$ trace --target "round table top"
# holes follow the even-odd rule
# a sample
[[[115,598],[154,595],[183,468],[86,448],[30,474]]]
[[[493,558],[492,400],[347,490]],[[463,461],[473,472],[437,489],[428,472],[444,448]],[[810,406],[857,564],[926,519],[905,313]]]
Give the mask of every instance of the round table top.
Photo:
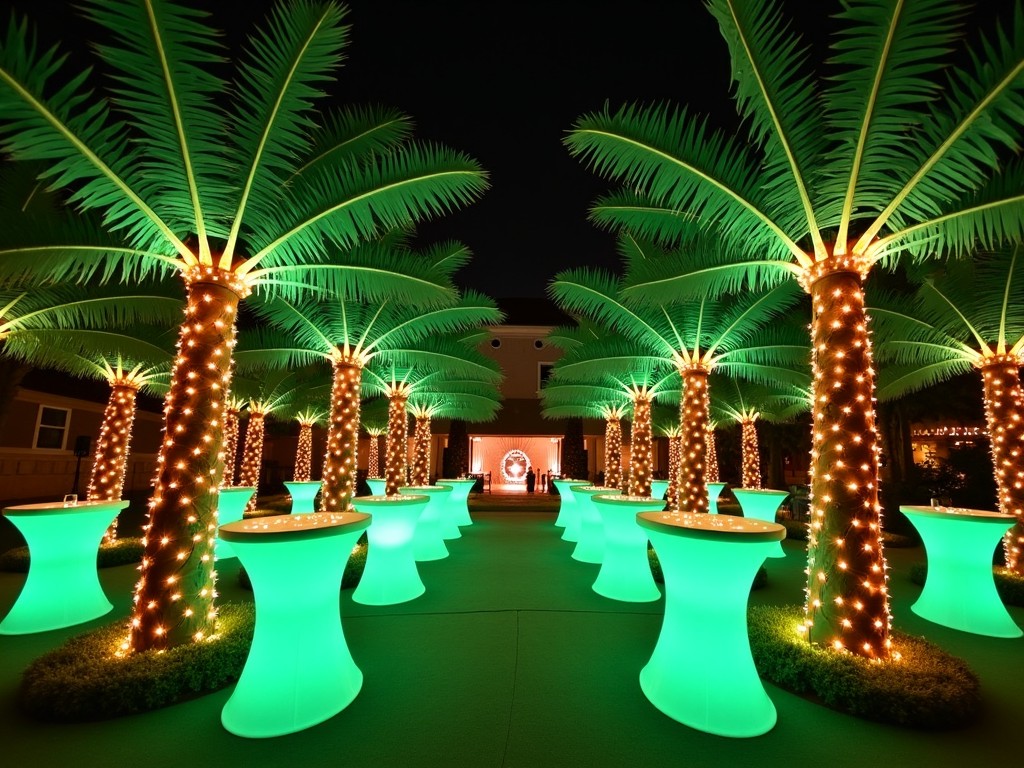
[[[700,513],[642,512],[637,514],[637,523],[642,527],[665,534],[697,539],[728,540],[737,543],[753,543],[783,540],[786,535],[785,527],[777,523],[770,523],[762,520],[729,515]]]
[[[225,524],[219,528],[220,539],[231,542],[264,543],[287,540],[303,540],[355,532],[369,527],[372,517],[368,514],[356,513],[318,513],[277,515],[248,519]]]
[[[440,484],[463,484],[476,483],[478,479],[474,478],[462,478],[450,479],[446,478],[442,479],[439,478],[437,482]]]
[[[665,505],[665,500],[653,497],[633,496],[611,493],[613,494],[601,494],[593,497],[592,502],[603,504],[618,505],[626,507],[653,507],[658,510],[662,509]]]
[[[399,492],[403,494],[424,494],[428,495],[449,492],[453,490],[450,486],[440,484],[432,486],[403,486],[399,488]]]
[[[294,485],[298,486],[317,485],[317,486],[322,485],[322,480],[297,481],[294,480],[290,481],[283,481],[284,486]]]
[[[62,514],[73,514],[80,512],[95,511],[101,509],[123,509],[129,506],[129,500],[117,500],[113,501],[81,501],[66,505],[63,501],[59,501],[22,505],[7,507],[3,509],[3,515]]]
[[[724,487],[729,484],[725,482],[714,481],[712,482],[707,482],[705,483],[707,487]]]
[[[219,494],[230,494],[246,492],[255,492],[257,489],[253,486],[226,486],[219,489]]]
[[[558,478],[551,481],[557,486],[562,485],[569,486],[590,485],[590,482],[586,480],[580,480],[568,478]]]
[[[788,490],[760,489],[734,488],[730,489],[734,496],[738,494],[751,495],[776,496],[781,497],[788,496],[790,492]]]
[[[362,505],[384,507],[390,506],[419,505],[429,502],[429,497],[424,494],[402,494],[393,496],[379,495],[361,496],[353,497],[352,502],[357,508]]]
[[[597,494],[610,495],[621,494],[621,490],[619,488],[611,487],[588,485],[582,486],[573,486],[573,493],[579,492],[584,494],[597,495]]]
[[[939,519],[960,520],[967,520],[986,523],[997,523],[1004,524],[1015,521],[1017,517],[1013,515],[990,511],[941,506],[939,507],[902,505],[898,508],[905,514],[931,517]]]

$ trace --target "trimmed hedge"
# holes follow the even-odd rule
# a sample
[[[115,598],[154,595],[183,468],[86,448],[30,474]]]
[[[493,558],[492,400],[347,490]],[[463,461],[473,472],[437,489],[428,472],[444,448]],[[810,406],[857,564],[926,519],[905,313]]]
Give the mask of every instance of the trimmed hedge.
[[[1004,604],[1019,607],[1024,607],[1024,577],[1016,574],[1004,567],[994,567],[993,573],[996,590]],[[919,585],[924,585],[927,573],[927,562],[919,562],[912,565],[909,572],[909,577],[912,582]]]
[[[361,578],[365,566],[367,554],[367,542],[365,532],[351,553],[342,577],[341,589],[349,589],[357,586]],[[238,583],[241,588],[248,590],[252,589],[251,582],[244,567],[239,569]]]
[[[661,567],[655,551],[649,545],[648,550],[648,557],[653,577],[656,583],[660,584],[664,584],[664,579]],[[767,569],[762,565],[756,573],[751,586],[751,591],[763,588],[767,583]]]
[[[255,608],[250,604],[227,604],[220,607],[216,637],[201,643],[191,643],[160,652],[144,652],[120,659],[112,654],[125,635],[127,626],[123,620],[69,640],[61,646],[32,662],[24,673],[19,693],[19,705],[27,714],[46,721],[75,722],[108,718],[157,709],[224,688],[238,679],[246,661],[255,625]]]
[[[891,632],[894,648],[903,656],[900,661],[877,663],[850,653],[840,653],[813,646],[799,638],[795,628],[804,614],[798,606],[753,606],[748,611],[748,629],[752,655],[759,674],[771,682],[796,694],[808,695],[827,706],[861,718],[922,729],[946,729],[966,726],[979,712],[981,701],[979,680],[966,663],[922,639],[896,632]]]
[[[125,537],[116,539],[113,543],[103,544],[98,548],[97,561],[97,568],[103,568],[140,563],[144,549],[143,540],[137,537]],[[10,572],[27,573],[30,561],[29,547],[17,547],[8,550],[0,556],[0,570]]]
[[[886,531],[882,531],[883,546],[887,548],[907,548],[917,546],[918,542],[914,538]],[[794,540],[807,541],[807,522],[786,519],[778,520],[786,529],[787,533],[786,538],[789,540]]]

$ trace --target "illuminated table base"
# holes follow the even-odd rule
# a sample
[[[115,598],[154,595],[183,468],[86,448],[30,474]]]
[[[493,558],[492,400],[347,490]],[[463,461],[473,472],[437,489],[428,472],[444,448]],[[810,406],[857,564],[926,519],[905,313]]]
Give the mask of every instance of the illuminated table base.
[[[664,501],[666,496],[669,484],[669,480],[651,480],[651,498]]]
[[[291,514],[315,513],[315,499],[322,485],[322,481],[285,481],[284,484],[292,499]]]
[[[637,514],[637,524],[645,529],[658,555],[664,575],[665,611],[662,628],[653,655],[640,674],[641,689],[652,704],[671,718],[696,729],[727,737],[749,737],[763,734],[774,726],[778,715],[759,678],[751,656],[747,630],[747,602],[753,578],[772,546],[785,536],[785,529],[778,524],[724,515],[657,513]]]
[[[251,497],[257,491],[255,487],[224,487],[219,490],[218,513],[218,527],[242,520],[245,509]],[[225,541],[218,535],[215,550],[216,560],[224,560],[236,556],[231,544]]]
[[[732,492],[740,506],[744,517],[761,520],[772,523],[776,522],[776,513],[783,502],[789,495],[789,491],[783,491],[764,489],[753,489],[733,488]],[[785,553],[779,541],[766,556],[773,558],[785,558]]]
[[[351,596],[355,602],[370,605],[388,605],[401,603],[417,598],[426,591],[418,571],[414,550],[414,538],[418,521],[429,500],[426,495],[355,497],[352,504],[358,512],[372,514],[372,522],[367,531],[368,548],[364,569],[358,585]]]
[[[632,497],[618,495],[596,495],[590,500],[603,522],[604,550],[600,571],[593,585],[593,590],[604,597],[627,602],[647,602],[657,600],[662,596],[652,576],[648,554],[648,533],[636,523],[637,513],[661,511],[664,507],[663,499]]]
[[[458,479],[439,479],[437,483],[446,485],[452,488],[452,493],[448,501],[449,514],[457,526],[468,526],[473,524],[468,507],[468,497],[476,482],[476,478],[460,478]]]
[[[910,608],[919,616],[935,623],[966,632],[1000,638],[1022,637],[1022,631],[1009,615],[996,590],[992,567],[992,557],[1004,534],[1016,521],[1015,516],[977,510],[907,506],[900,506],[900,511],[911,521],[922,537],[927,554],[927,575],[921,595]]]
[[[366,481],[371,491],[371,496],[383,496],[386,492],[386,479],[382,478],[367,478]]]
[[[722,482],[711,482],[706,484],[708,495],[709,509],[709,513],[714,514],[718,513],[717,501],[727,484]]]
[[[569,479],[555,479],[554,484],[559,493],[560,501],[559,512],[554,525],[565,528],[561,539],[565,541],[574,542],[578,541],[580,523],[578,503],[575,498],[572,488],[578,486],[587,486],[589,482]]]
[[[370,522],[370,516],[357,513],[302,515],[280,515],[236,522],[219,528],[221,538],[231,542],[251,580],[256,607],[256,625],[252,644],[238,683],[222,711],[220,720],[227,731],[239,736],[257,738],[277,736],[302,730],[328,719],[346,707],[361,690],[363,675],[353,660],[344,635],[338,598],[343,573],[352,549]]]
[[[591,499],[598,494],[617,495],[622,493],[618,488],[585,485],[572,487],[578,511],[580,523],[577,543],[571,558],[581,562],[599,564],[603,561],[605,544],[603,522]]]
[[[449,556],[445,542],[442,518],[447,499],[451,492],[451,488],[447,486],[406,486],[399,489],[403,495],[425,495],[429,499],[419,518],[414,536],[414,553],[416,561],[429,561],[443,559]]]
[[[14,605],[0,624],[0,634],[13,635],[40,632],[67,627],[86,622],[108,613],[113,607],[103,591],[97,572],[97,551],[106,530],[119,513],[129,505],[128,501],[83,502],[65,508],[62,501],[4,508],[3,513],[22,534],[28,546],[30,557],[29,568],[25,583]]]

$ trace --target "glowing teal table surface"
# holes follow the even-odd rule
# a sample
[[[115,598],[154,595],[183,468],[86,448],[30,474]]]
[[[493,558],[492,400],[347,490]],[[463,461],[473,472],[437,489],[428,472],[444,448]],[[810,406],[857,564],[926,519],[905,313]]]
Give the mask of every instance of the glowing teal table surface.
[[[40,632],[72,626],[88,621],[108,613],[113,607],[103,591],[97,572],[97,550],[108,527],[129,501],[80,502],[66,508],[62,501],[9,507],[2,512],[22,534],[28,546],[30,557],[28,575],[16,602],[0,624],[0,634],[13,635]]]
[[[900,511],[910,520],[921,535],[927,554],[927,574],[922,593],[911,609],[922,618],[957,630],[994,637],[1013,638],[1022,636],[1022,631],[1012,619],[1002,602],[995,587],[992,565],[993,553],[1005,533],[1016,521],[1015,516],[985,511],[942,507],[900,506]]]
[[[386,492],[386,479],[382,478],[367,478],[366,481],[371,491],[371,495],[376,496],[383,496]]]
[[[709,513],[714,514],[718,514],[718,509],[717,505],[718,499],[728,483],[720,482],[711,482],[706,484],[706,488],[708,493],[709,509]]]
[[[564,528],[562,540],[576,542],[579,536],[580,519],[578,506],[572,488],[589,485],[586,481],[559,478],[552,481],[559,493],[560,501],[559,513],[556,518],[555,525]]]
[[[414,556],[417,561],[427,561],[443,559],[449,556],[442,526],[444,510],[452,489],[448,486],[431,486],[406,486],[399,489],[403,495],[427,495],[428,501],[419,518],[414,536]]]
[[[457,526],[467,526],[473,523],[468,507],[468,497],[476,482],[476,478],[460,478],[456,479],[438,479],[438,484],[443,484],[452,487],[452,493],[448,501],[448,508],[449,514]]]
[[[255,633],[243,671],[220,716],[224,728],[235,735],[253,738],[278,736],[306,729],[336,715],[355,698],[362,686],[363,675],[351,656],[344,634],[339,603],[341,579],[350,554],[362,532],[371,524],[370,516],[358,513],[320,513],[305,515],[277,515],[235,522],[219,528],[220,537],[231,543],[251,579],[256,609]]]
[[[732,492],[740,506],[744,517],[757,519],[772,523],[776,522],[776,513],[781,505],[789,495],[789,491],[784,491],[765,489],[755,489],[733,488]],[[785,554],[780,542],[768,553],[767,557],[778,558],[784,558]]]
[[[365,566],[359,583],[352,595],[353,601],[369,605],[390,605],[409,601],[423,594],[426,590],[419,574],[414,552],[414,539],[418,521],[429,500],[426,495],[398,495],[389,497],[381,496],[356,497],[351,501],[357,512],[372,514],[372,522],[367,532],[368,545]]]
[[[579,532],[576,545],[571,556],[575,560],[586,563],[601,564],[604,554],[604,532],[602,520],[592,501],[593,497],[600,494],[617,495],[622,492],[617,488],[591,485],[573,486],[572,491],[575,497],[579,519]]]
[[[657,553],[664,574],[665,610],[662,628],[651,659],[640,673],[640,685],[648,700],[668,716],[691,727],[724,737],[751,737],[770,731],[777,719],[776,709],[765,691],[752,660],[747,631],[747,602],[753,578],[766,556],[786,534],[783,525],[735,516],[660,512],[637,514],[637,524],[645,529]]]
[[[315,513],[314,501],[322,485],[322,481],[285,481],[284,485],[292,499],[291,514]]]
[[[647,602],[657,600],[662,596],[652,576],[648,554],[648,533],[636,523],[636,514],[644,512],[657,512],[664,509],[664,501],[656,498],[598,494],[592,497],[591,501],[603,522],[604,542],[604,552],[600,570],[593,586],[594,591],[608,598],[629,602]]]
[[[669,484],[669,480],[651,480],[651,498],[662,500],[665,500]]]
[[[245,509],[251,497],[256,491],[255,487],[224,487],[219,490],[218,513],[218,527],[242,520]],[[224,560],[236,556],[230,543],[223,540],[218,534],[215,550],[216,560]]]

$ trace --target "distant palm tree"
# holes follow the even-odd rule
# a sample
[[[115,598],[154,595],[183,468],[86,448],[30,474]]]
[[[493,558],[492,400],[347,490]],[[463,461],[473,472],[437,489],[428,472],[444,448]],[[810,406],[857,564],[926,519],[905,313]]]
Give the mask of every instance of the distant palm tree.
[[[323,421],[327,415],[326,411],[308,407],[295,414],[294,418],[300,426],[294,466],[293,478],[294,482],[310,482],[311,475],[313,442],[312,428]]]
[[[66,74],[66,62],[55,49],[40,50],[25,21],[12,19],[0,43],[0,150],[16,159],[46,162],[46,182],[71,190],[70,202],[81,209],[97,211],[118,243],[50,231],[0,254],[0,274],[32,273],[39,279],[77,279],[177,272],[187,286],[188,306],[167,401],[165,434],[150,512],[150,530],[125,653],[201,640],[215,631],[212,527],[223,466],[221,458],[224,401],[230,380],[238,303],[255,288],[292,296],[312,285],[342,294],[426,304],[447,297],[451,287],[432,282],[428,265],[414,257],[398,260],[361,245],[381,233],[462,206],[482,194],[486,176],[471,158],[440,147],[408,142],[409,119],[392,111],[348,109],[323,116],[317,109],[347,47],[346,7],[334,2],[280,2],[237,59],[233,81],[224,75],[225,53],[205,15],[171,2],[138,4],[127,0],[91,0],[85,12],[110,41],[98,49],[116,84],[108,99],[93,98],[84,73]],[[328,242],[339,248],[329,256]]]
[[[602,175],[624,182],[625,191],[600,199],[591,214],[597,223],[674,243],[694,228],[714,233],[717,244],[639,266],[626,289],[633,298],[678,299],[683,292],[731,290],[796,278],[812,297],[815,388],[811,526],[804,632],[811,642],[871,658],[888,659],[891,617],[878,511],[878,448],[875,430],[874,387],[862,283],[876,262],[924,258],[950,250],[960,253],[1024,237],[1024,166],[1018,158],[1024,115],[1024,16],[1017,8],[1009,24],[969,48],[964,65],[953,66],[952,52],[965,46],[962,6],[942,1],[847,0],[836,13],[842,27],[832,41],[831,72],[820,79],[806,66],[809,52],[774,0],[709,0],[730,52],[737,105],[747,137],[736,139],[682,108],[630,105],[581,117],[566,140],[570,150]]]
[[[230,395],[224,400],[225,414],[223,432],[223,444],[224,468],[220,487],[230,487],[235,484],[240,428],[240,416],[247,404],[245,400],[234,395]]]
[[[428,485],[430,477],[430,461],[431,423],[433,418],[460,419],[471,422],[491,421],[496,417],[501,405],[501,397],[495,385],[491,383],[462,382],[455,384],[442,381],[437,382],[437,391],[421,388],[409,398],[408,409],[415,421],[412,469],[409,485]]]
[[[899,296],[869,293],[869,311],[874,319],[877,356],[880,366],[878,394],[880,400],[894,399],[975,369],[981,373],[985,409],[1000,511],[1019,518],[1004,540],[1004,552],[1008,568],[1024,576],[1024,414],[1024,398],[1019,369],[1024,360],[1024,248],[1017,246],[1002,252],[980,255],[969,261],[952,261],[922,284],[911,301]]]

